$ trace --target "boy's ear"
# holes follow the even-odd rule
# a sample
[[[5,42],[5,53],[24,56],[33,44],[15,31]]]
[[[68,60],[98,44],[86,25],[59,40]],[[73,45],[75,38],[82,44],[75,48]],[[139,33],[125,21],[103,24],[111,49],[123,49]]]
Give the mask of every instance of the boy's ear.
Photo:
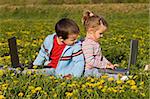
[[[58,38],[60,41],[64,41],[60,35]]]

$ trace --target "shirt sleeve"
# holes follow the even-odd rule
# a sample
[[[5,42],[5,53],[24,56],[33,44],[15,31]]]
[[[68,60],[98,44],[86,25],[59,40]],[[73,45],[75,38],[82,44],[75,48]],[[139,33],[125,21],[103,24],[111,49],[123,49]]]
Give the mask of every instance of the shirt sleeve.
[[[48,48],[49,40],[49,36],[47,36],[44,41],[42,45],[41,44],[41,48],[38,55],[33,63],[33,65],[43,65],[47,55],[48,55]]]
[[[75,77],[81,77],[83,73],[85,64],[85,62],[82,49],[81,50],[81,45],[78,45],[74,47],[74,52],[73,50],[72,58],[74,65],[72,67],[72,72]]]

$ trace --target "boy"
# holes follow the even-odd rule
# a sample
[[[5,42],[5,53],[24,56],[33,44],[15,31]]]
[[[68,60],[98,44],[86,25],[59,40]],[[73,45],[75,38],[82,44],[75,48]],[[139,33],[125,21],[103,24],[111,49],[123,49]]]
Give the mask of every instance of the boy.
[[[45,73],[50,74],[52,74],[53,72],[54,75],[66,77],[67,75],[70,76],[79,77],[82,75],[84,68],[84,58],[83,53],[81,49],[81,46],[79,42],[77,42],[77,38],[79,34],[79,28],[75,22],[74,21],[67,18],[64,18],[62,19],[56,23],[55,27],[55,31],[56,33],[47,36],[42,45],[38,55],[33,63],[33,65],[43,65],[49,68],[45,69]]]

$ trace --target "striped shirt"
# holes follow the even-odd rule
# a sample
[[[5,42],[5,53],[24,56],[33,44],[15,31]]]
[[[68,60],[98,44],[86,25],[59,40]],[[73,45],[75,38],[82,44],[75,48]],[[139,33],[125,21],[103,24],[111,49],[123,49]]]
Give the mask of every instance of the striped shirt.
[[[102,54],[101,50],[100,45],[99,43],[94,41],[94,40],[91,39],[86,37],[84,41],[82,43],[82,47],[83,53],[85,57],[85,59],[86,65],[85,63],[85,68],[88,69],[95,67],[100,68],[106,68],[106,65],[110,63]]]

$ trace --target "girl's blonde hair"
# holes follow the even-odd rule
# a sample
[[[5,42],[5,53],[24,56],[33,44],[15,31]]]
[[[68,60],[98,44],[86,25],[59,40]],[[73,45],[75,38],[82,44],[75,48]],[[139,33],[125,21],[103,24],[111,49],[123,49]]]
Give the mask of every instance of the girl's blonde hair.
[[[86,30],[88,30],[88,28],[95,28],[100,25],[102,24],[107,27],[108,27],[108,25],[105,19],[101,16],[96,15],[92,12],[88,10],[83,13],[82,22],[84,25]]]

